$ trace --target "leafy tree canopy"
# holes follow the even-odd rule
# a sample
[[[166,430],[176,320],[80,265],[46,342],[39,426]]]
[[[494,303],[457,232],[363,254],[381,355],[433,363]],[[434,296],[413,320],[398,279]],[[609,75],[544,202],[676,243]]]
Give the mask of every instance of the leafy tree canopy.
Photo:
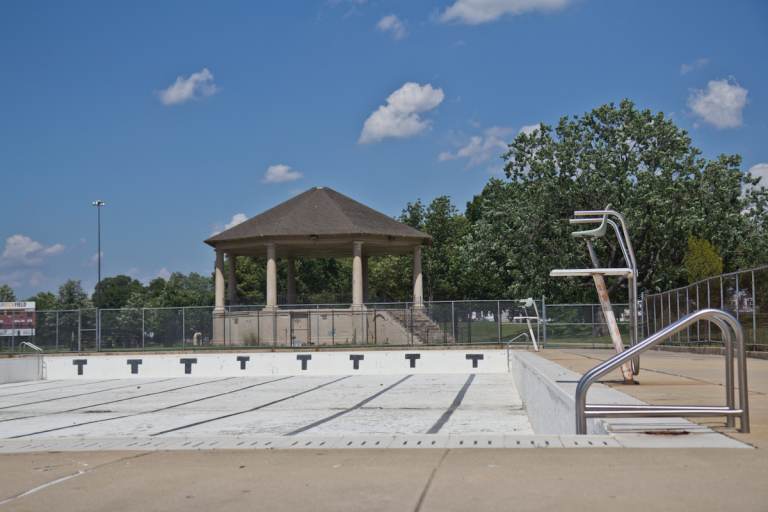
[[[607,104],[581,116],[563,117],[555,128],[543,124],[531,134],[520,133],[504,155],[506,180],[491,180],[483,192],[468,205],[468,216],[474,223],[463,247],[464,288],[475,297],[520,297],[546,295],[554,301],[594,300],[594,293],[586,280],[549,278],[549,269],[590,266],[583,243],[570,237],[573,228],[566,222],[574,210],[613,207],[626,215],[640,270],[640,290],[656,291],[684,283],[686,276],[683,260],[690,235],[709,240],[720,250],[726,270],[765,261],[768,218],[765,189],[756,187],[757,180],[740,170],[741,157],[729,154],[706,160],[692,144],[689,136],[662,113],[640,110],[628,99],[619,105]],[[609,236],[598,247],[601,265],[622,266],[621,253]]]
[[[692,237],[688,238],[688,247],[684,259],[684,263],[689,283],[693,283],[708,277],[717,275],[723,273],[723,261],[717,250],[709,241]]]
[[[0,302],[16,302],[16,296],[13,289],[7,284],[2,284],[0,287]]]

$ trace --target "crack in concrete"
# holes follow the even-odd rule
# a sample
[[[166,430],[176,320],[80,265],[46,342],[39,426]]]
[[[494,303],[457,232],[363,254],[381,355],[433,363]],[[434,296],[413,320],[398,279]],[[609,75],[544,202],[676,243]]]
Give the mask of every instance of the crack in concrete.
[[[96,470],[102,467],[112,464],[128,460],[131,460],[151,454],[153,452],[143,452],[141,453],[120,458],[115,460],[106,462],[86,469],[81,469],[74,473],[60,477],[39,485],[17,494],[4,499],[0,501],[0,506],[4,505],[17,500],[36,493],[50,487],[78,477]]]
[[[450,451],[450,449],[445,449],[445,450],[430,474],[430,475],[421,493],[414,509],[414,512],[420,512],[428,492],[439,468],[441,467],[448,454]]]

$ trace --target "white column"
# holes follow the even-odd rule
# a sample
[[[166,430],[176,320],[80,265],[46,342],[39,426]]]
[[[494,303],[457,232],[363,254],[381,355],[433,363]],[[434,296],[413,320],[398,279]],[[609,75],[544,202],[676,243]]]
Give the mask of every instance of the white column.
[[[287,265],[287,300],[288,304],[295,304],[297,299],[296,296],[295,266],[295,262],[294,258],[288,258]]]
[[[352,278],[352,308],[362,308],[363,304],[363,275],[362,252],[362,248],[363,242],[359,241],[355,241],[353,244],[353,262],[352,269],[353,273]]]
[[[414,307],[423,307],[423,278],[421,260],[421,246],[414,247],[413,260],[413,299]]]
[[[277,304],[277,272],[275,244],[271,243],[267,245],[267,260],[266,279],[267,283],[266,298],[266,308],[276,308]]]
[[[230,305],[235,305],[237,302],[237,291],[236,268],[236,257],[232,254],[228,254],[227,263],[228,261],[227,276],[227,297]]]
[[[225,292],[224,269],[224,254],[221,250],[216,250],[215,269],[215,312],[223,313],[225,302]]]

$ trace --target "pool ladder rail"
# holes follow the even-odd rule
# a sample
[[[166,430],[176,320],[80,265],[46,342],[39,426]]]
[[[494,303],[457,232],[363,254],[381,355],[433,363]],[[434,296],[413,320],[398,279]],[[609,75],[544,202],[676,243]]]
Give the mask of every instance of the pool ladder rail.
[[[24,353],[24,348],[31,349],[36,358],[37,362],[38,370],[38,379],[44,379],[46,371],[45,362],[43,358],[43,349],[37,345],[31,342],[24,341],[19,344],[19,351]]]
[[[637,344],[596,366],[583,375],[577,384],[575,396],[576,426],[576,434],[587,435],[587,418],[666,417],[726,417],[726,426],[735,427],[735,417],[740,417],[739,432],[750,433],[746,357],[743,329],[738,320],[725,311],[716,309],[702,309],[684,317],[654,334]],[[670,405],[660,406],[643,404],[639,405],[586,404],[587,393],[591,385],[599,379],[644,352],[699,321],[710,321],[721,329],[725,343],[726,406]],[[738,405],[735,396],[734,366],[734,354],[738,376]]]

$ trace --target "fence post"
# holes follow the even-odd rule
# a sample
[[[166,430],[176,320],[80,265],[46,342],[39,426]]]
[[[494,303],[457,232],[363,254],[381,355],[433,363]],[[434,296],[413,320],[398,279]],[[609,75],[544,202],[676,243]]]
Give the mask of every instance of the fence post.
[[[56,326],[55,333],[56,331],[55,345],[57,352],[59,348],[59,312],[57,309],[56,314]]]
[[[679,294],[679,290],[675,289],[676,300],[676,304],[677,314],[676,316],[678,321],[680,318],[680,313]],[[681,335],[678,331],[677,335],[677,339],[679,344],[681,341]]]
[[[706,284],[707,282],[707,307],[711,309],[711,298],[710,279],[707,279]],[[707,322],[707,340],[710,345],[711,343],[711,322]]]
[[[142,307],[141,311],[142,319],[142,337],[141,335],[142,343],[142,350],[146,349],[145,348],[145,308]]]
[[[546,296],[542,295],[542,335],[542,348],[546,347],[547,339],[547,311],[545,297]]]
[[[756,283],[755,279],[754,270],[751,271],[752,293],[752,305],[753,327],[753,345],[756,346],[752,349],[757,349],[757,314],[756,291]]]
[[[702,309],[700,301],[699,286],[697,282],[696,287],[696,309],[698,310]],[[700,327],[701,323],[702,322],[698,321],[696,323],[696,327],[697,343],[701,343],[701,338]]]
[[[181,308],[182,312],[182,327],[181,331],[182,335],[182,348],[185,348],[185,340],[186,336],[185,335],[186,332],[185,327],[186,329],[185,320],[185,309],[187,309],[183,307]]]
[[[97,352],[101,352],[101,309],[97,308],[96,311],[96,348]]]
[[[690,314],[689,313],[690,301],[689,293],[689,289],[690,288],[686,287],[686,315]],[[690,346],[690,326],[686,328],[686,333],[687,339],[686,343]]]
[[[82,310],[78,308],[78,352],[81,352],[81,341],[82,321]]]
[[[451,301],[451,319],[452,331],[452,335],[454,342],[454,344],[457,343],[456,333],[455,312],[455,301]]]
[[[501,317],[500,302],[501,301],[497,300],[497,335],[498,343],[501,343],[501,332],[502,334]]]
[[[723,281],[722,274],[719,278],[720,282],[720,309],[725,309],[724,304],[724,296]]]
[[[736,289],[735,290],[735,317],[738,321],[739,319],[739,302],[740,302],[739,298],[740,292],[739,279],[739,275],[740,274],[736,273],[735,278]]]
[[[10,314],[11,320],[11,351],[14,352],[15,350],[15,311],[11,310]]]

